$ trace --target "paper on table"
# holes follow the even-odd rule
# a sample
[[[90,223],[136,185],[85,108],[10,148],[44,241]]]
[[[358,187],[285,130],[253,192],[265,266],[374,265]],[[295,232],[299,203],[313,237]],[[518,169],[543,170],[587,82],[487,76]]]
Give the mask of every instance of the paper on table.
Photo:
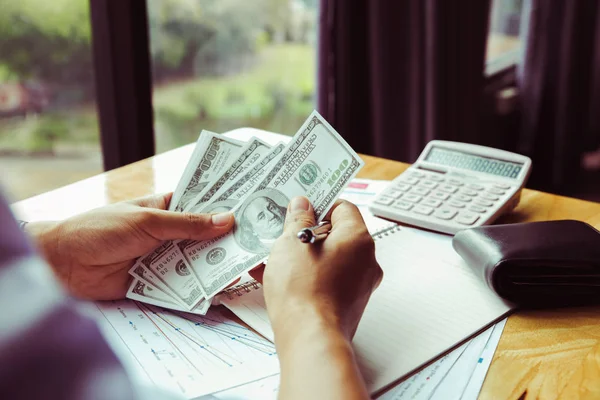
[[[504,319],[461,346],[446,355],[424,369],[415,374],[397,386],[383,394],[379,399],[384,400],[444,400],[449,398],[465,400],[476,400],[484,381],[496,348],[499,342],[506,320]]]
[[[175,392],[189,399],[220,391],[259,380],[278,373],[279,367],[274,345],[245,327],[228,319],[212,308],[205,317],[190,314],[164,310],[129,300],[98,302],[94,315],[106,339],[122,362],[133,381],[137,384],[149,383],[158,387]]]
[[[343,191],[340,197],[360,207],[370,205],[374,198],[389,185],[390,181],[382,180],[360,179],[355,177],[351,182]]]
[[[469,343],[466,343],[422,370],[413,375],[409,378],[381,396],[380,399],[387,400],[429,399],[427,398],[435,388],[444,378],[453,367],[461,355],[467,347]]]
[[[482,386],[506,322],[505,319],[441,358],[382,395],[377,399],[384,400],[416,400],[445,399],[449,398],[445,393],[435,390],[439,385],[449,379],[456,377],[463,382],[468,378],[468,384],[459,399],[464,400],[476,400]],[[201,400],[276,400],[279,384],[279,375],[270,377],[235,388],[204,397]],[[470,360],[473,356],[477,361],[475,368],[460,368],[466,364],[461,359]],[[482,338],[490,337],[479,355],[477,351],[481,350]],[[475,351],[465,351],[468,347]]]
[[[504,328],[507,321],[507,319],[505,319],[495,325],[482,353],[480,355],[474,370],[468,383],[466,388],[461,396],[461,400],[474,400],[478,397],[484,382],[485,378],[490,366],[495,352],[501,337]]]
[[[438,400],[455,399],[459,399],[467,386],[480,356],[492,332],[492,328],[489,329],[472,339],[467,345],[465,349],[460,356],[451,369],[437,386],[430,388],[429,394],[417,398],[422,399],[433,399]]]
[[[221,392],[206,396],[201,398],[201,400],[277,400],[278,396],[280,375],[276,375],[238,387]]]
[[[380,180],[358,179],[354,179],[342,193],[340,198],[353,203],[358,207],[369,230],[372,235],[397,224],[393,222],[374,216],[368,209],[368,207],[375,197],[389,185],[390,181]]]

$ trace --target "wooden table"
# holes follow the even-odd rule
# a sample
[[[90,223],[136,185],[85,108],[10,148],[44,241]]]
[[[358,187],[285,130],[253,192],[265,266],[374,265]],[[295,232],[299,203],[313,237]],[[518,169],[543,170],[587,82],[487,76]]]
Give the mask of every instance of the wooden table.
[[[480,399],[600,399],[600,307],[520,312],[509,318],[481,393]],[[14,204],[14,210],[20,218],[31,221],[40,220],[61,219],[103,205],[150,194],[173,191],[193,149],[192,144],[180,148]],[[500,219],[500,223],[565,219],[583,220],[600,229],[600,204],[573,199],[525,189],[520,204],[513,213]],[[358,176],[364,178],[391,180],[407,168],[407,164],[364,155],[366,164]]]

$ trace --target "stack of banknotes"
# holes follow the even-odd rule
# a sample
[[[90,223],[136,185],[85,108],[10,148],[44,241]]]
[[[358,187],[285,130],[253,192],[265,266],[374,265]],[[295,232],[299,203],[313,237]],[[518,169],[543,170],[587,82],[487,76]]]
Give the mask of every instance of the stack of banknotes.
[[[204,315],[210,307],[212,298],[248,271],[266,261],[270,247],[281,234],[288,204],[292,197],[304,195],[313,203],[317,222],[323,219],[343,190],[363,165],[363,161],[321,115],[314,111],[288,144],[281,143],[271,146],[257,138],[242,142],[211,132],[203,131],[173,195],[169,209],[176,212],[210,213],[233,212],[236,222],[234,228],[224,235],[205,241],[182,240],[165,242],[153,251],[139,258],[129,272],[133,277],[127,298],[171,309]]]

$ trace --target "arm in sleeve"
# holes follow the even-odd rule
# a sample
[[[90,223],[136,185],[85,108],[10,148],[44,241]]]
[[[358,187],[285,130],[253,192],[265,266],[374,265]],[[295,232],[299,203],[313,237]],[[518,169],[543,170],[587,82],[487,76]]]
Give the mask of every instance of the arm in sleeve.
[[[37,256],[13,217],[9,207],[0,194],[0,304],[2,308],[0,312],[0,398],[21,399],[43,398],[48,399],[129,399],[139,398],[139,393],[131,384],[120,362],[105,341],[94,321],[82,315],[74,305],[74,301],[65,295],[47,265]]]

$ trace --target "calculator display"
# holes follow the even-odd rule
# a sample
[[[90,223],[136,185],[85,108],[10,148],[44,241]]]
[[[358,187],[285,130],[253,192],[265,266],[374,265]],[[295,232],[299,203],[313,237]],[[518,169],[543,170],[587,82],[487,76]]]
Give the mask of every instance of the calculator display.
[[[497,159],[466,153],[459,151],[446,149],[437,147],[433,147],[428,154],[425,160],[429,162],[464,169],[510,178],[516,179],[521,171],[523,164],[519,163],[503,161]]]

